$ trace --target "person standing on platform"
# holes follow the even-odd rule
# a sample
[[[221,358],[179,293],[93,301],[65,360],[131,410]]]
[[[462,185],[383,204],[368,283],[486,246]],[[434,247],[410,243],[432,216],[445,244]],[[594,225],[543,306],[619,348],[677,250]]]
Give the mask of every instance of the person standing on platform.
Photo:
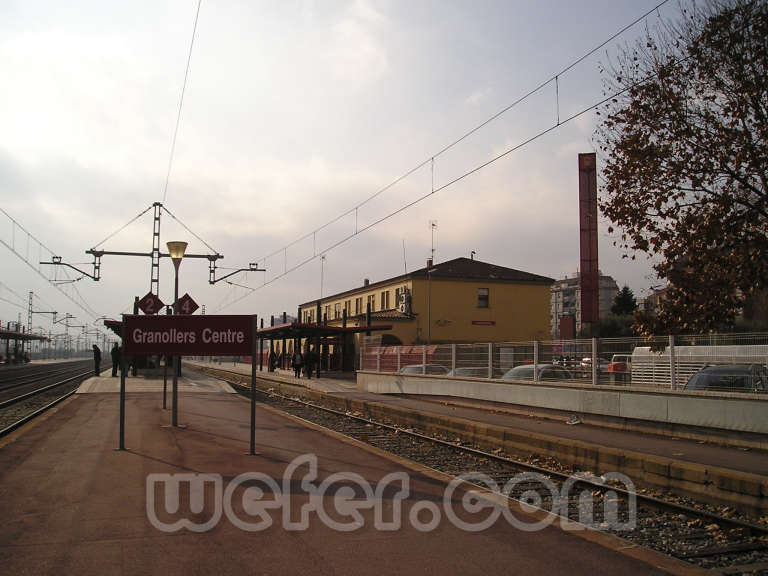
[[[116,377],[119,364],[120,364],[120,358],[121,352],[118,346],[117,342],[115,342],[111,351],[112,367],[112,377]]]
[[[92,348],[93,348],[93,352],[95,371],[95,375],[99,377],[100,373],[101,351],[98,346],[94,344]]]
[[[303,362],[303,357],[300,351],[297,350],[294,354],[292,360],[292,364],[294,369],[294,373],[296,378],[300,378]]]
[[[311,380],[313,370],[315,362],[315,353],[313,349],[308,349],[304,362],[306,368],[305,371],[306,377]]]

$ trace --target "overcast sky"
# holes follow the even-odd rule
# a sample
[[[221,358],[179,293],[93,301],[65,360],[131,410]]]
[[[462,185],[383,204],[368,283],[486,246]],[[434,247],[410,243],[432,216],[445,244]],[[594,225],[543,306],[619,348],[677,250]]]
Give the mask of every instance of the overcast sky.
[[[225,256],[221,267],[238,268],[256,261],[268,271],[242,274],[209,287],[206,261],[189,259],[181,264],[181,287],[210,313],[249,314],[295,313],[298,304],[320,296],[322,252],[324,295],[421,268],[430,252],[430,220],[436,220],[436,262],[476,253],[479,260],[557,278],[576,272],[579,257],[577,153],[593,151],[594,112],[585,114],[325,253],[325,249],[356,231],[354,213],[273,258],[263,258],[350,209],[427,159],[436,158],[357,211],[357,227],[361,229],[432,190],[441,186],[556,123],[558,111],[554,82],[442,155],[438,151],[513,102],[657,4],[657,0],[524,1],[278,1],[274,2],[203,0],[167,192],[165,181],[197,2],[4,0],[0,5],[0,207],[55,254],[91,272],[85,250],[151,251],[152,210],[101,244],[154,202],[161,202],[194,233]],[[104,256],[100,283],[85,278],[60,288],[77,291],[96,314],[117,318],[150,289],[150,259]],[[34,290],[37,310],[49,308],[77,316],[81,324],[95,319],[63,296],[6,246],[0,246],[0,321],[26,319],[27,294]],[[600,100],[602,89],[597,65],[644,31],[642,23],[559,78],[559,113],[562,120]],[[600,221],[600,268],[642,296],[654,282],[648,262],[624,260]],[[50,257],[0,213],[0,238],[31,263]],[[189,253],[206,253],[209,249],[169,216],[162,216],[161,241],[189,240]],[[160,298],[172,302],[173,266],[165,258],[160,273]],[[39,315],[32,324],[50,328],[50,317]],[[283,277],[277,276],[317,254],[316,258]],[[662,16],[676,11],[672,2],[660,10]]]

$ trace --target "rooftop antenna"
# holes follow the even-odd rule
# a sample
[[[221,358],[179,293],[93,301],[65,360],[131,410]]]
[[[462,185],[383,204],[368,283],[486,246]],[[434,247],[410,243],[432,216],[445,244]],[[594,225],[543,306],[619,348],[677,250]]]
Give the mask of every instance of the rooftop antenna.
[[[434,236],[435,230],[438,224],[437,220],[431,220],[429,221],[431,232],[431,258],[433,263],[435,260],[435,255]]]
[[[403,249],[404,271],[405,274],[407,274],[407,270],[406,251],[406,243],[404,238],[402,239]]]

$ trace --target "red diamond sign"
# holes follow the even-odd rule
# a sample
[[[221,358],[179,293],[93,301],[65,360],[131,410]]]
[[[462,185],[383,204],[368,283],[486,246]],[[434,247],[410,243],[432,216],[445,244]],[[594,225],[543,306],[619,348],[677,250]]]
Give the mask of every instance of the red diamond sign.
[[[194,313],[199,307],[197,304],[187,292],[178,300],[178,314],[185,315],[190,315]]]
[[[162,301],[155,295],[150,291],[138,302],[138,306],[141,311],[148,315],[152,315],[156,314],[161,310],[164,305]]]

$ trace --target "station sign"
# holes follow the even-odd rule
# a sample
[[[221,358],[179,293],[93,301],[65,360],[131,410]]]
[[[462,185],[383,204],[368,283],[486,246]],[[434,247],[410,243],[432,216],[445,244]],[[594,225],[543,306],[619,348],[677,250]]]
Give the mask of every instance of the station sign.
[[[199,307],[198,305],[187,292],[178,300],[178,314],[186,315],[190,315],[194,313]]]
[[[251,355],[251,349],[253,316],[247,315],[169,316],[165,315],[155,316],[125,315],[123,323],[123,340],[125,353],[129,355],[157,355],[161,354],[185,356],[194,355]]]
[[[138,302],[138,306],[141,311],[148,315],[153,315],[158,313],[164,306],[163,302],[155,294],[150,291]]]

